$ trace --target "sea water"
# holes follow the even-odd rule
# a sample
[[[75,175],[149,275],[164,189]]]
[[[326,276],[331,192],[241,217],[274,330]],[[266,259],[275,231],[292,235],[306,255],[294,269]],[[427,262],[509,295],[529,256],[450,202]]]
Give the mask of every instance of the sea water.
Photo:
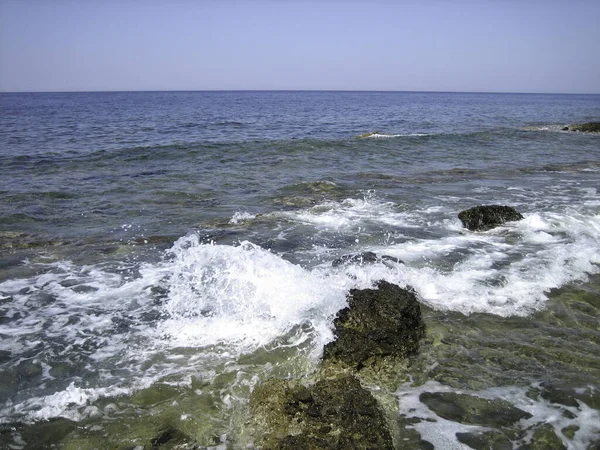
[[[364,92],[120,92],[0,94],[0,406],[1,438],[6,448],[111,448],[119,442],[140,443],[169,422],[204,446],[242,447],[250,442],[244,426],[252,387],[271,376],[304,379],[316,369],[324,345],[333,339],[332,322],[351,288],[369,288],[380,278],[416,290],[429,330],[410,380],[397,387],[398,415],[429,417],[414,428],[437,448],[466,448],[454,436],[467,426],[443,420],[417,400],[420,392],[466,392],[486,398],[505,398],[533,415],[529,425],[551,423],[567,448],[579,449],[599,441],[600,333],[598,329],[600,241],[600,135],[563,131],[563,126],[600,118],[600,95],[558,95]],[[477,204],[509,204],[525,217],[484,233],[464,230],[456,214]],[[368,265],[331,265],[339,256],[367,251],[399,258]],[[582,394],[566,406],[533,394],[551,386]],[[63,424],[64,432],[38,430],[48,420]],[[571,424],[580,428],[571,439],[560,431]]]

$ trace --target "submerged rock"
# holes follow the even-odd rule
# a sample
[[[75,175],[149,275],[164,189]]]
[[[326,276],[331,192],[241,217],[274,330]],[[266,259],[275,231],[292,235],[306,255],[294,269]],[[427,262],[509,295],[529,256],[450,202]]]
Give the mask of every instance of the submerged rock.
[[[512,450],[513,448],[512,442],[501,432],[497,431],[487,431],[485,432],[460,432],[456,433],[457,440],[471,448],[478,450]]]
[[[516,407],[507,401],[498,399],[493,400],[464,394],[460,394],[453,392],[424,392],[419,396],[419,400],[438,415],[444,419],[465,424],[493,427],[509,426],[523,419],[528,419],[533,416],[531,414]]]
[[[548,449],[557,450],[567,450],[567,448],[562,441],[557,435],[552,425],[548,424],[543,424],[534,430],[531,443],[523,447],[523,450],[544,450]]]
[[[312,449],[316,450],[339,449],[393,449],[392,440],[385,417],[373,396],[361,386],[357,378],[350,375],[342,375],[332,379],[323,379],[308,387],[286,380],[272,379],[257,387],[251,396],[250,407],[255,421],[265,432],[257,438],[257,443],[261,449]]]
[[[390,356],[395,357],[405,357],[417,351],[420,339],[425,335],[425,326],[422,320],[420,306],[413,291],[404,289],[385,281],[378,281],[376,289],[351,290],[348,297],[349,306],[341,310],[334,322],[336,339],[325,346],[323,358],[327,360],[338,360],[358,370],[365,366],[375,363],[378,358]]]
[[[563,130],[568,131],[595,132],[600,133],[600,122],[590,122],[588,123],[579,124],[575,124],[567,125],[569,126],[563,128]]]
[[[357,264],[361,265],[366,264],[371,264],[379,262],[383,262],[384,264],[393,263],[403,263],[400,259],[392,256],[387,255],[383,255],[379,256],[372,252],[364,252],[359,254],[352,254],[344,255],[336,259],[332,262],[332,266],[335,267],[346,264]]]
[[[483,231],[488,230],[505,223],[505,222],[522,220],[523,216],[513,208],[508,206],[494,205],[481,205],[463,211],[459,213],[458,217],[461,221],[464,227],[472,231]]]

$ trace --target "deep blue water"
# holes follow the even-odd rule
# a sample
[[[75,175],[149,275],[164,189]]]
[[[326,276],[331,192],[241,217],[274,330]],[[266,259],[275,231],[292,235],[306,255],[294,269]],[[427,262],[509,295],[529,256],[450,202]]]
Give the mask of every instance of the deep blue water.
[[[212,381],[234,363],[258,377],[276,369],[262,357],[252,360],[254,352],[299,332],[311,350],[297,352],[315,362],[348,289],[369,286],[380,277],[414,289],[431,314],[491,315],[511,327],[511,318],[545,317],[553,291],[575,287],[585,292],[600,263],[600,135],[562,131],[565,125],[600,119],[600,95],[563,95],[381,92],[235,92],[0,93],[0,364],[0,422],[29,421],[60,417],[104,425],[113,416],[103,408],[118,395],[129,395],[166,380],[184,385],[191,375]],[[466,233],[457,218],[458,212],[474,205],[495,203],[514,206],[526,219],[485,233]],[[341,255],[369,250],[399,257],[405,264],[333,269],[330,262]],[[539,382],[540,373],[525,368],[508,383],[520,387]],[[562,367],[546,374],[555,382],[586,372],[584,367]],[[246,379],[218,387],[220,394],[234,395]],[[585,338],[586,354],[598,354],[596,338]],[[577,388],[594,384],[595,366],[590,367],[589,378],[577,381]],[[587,437],[568,443],[574,449],[599,430],[586,429]],[[180,362],[182,351],[196,355]],[[236,443],[236,427],[227,431]],[[23,448],[13,433],[14,448]],[[302,368],[289,372],[302,378]]]

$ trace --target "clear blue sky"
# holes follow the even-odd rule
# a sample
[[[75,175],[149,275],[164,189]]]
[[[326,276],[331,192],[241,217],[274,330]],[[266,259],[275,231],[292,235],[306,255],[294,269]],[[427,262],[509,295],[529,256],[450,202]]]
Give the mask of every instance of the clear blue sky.
[[[600,93],[600,0],[414,0],[410,1],[274,0],[0,0],[0,91],[158,90],[270,89],[401,90]]]

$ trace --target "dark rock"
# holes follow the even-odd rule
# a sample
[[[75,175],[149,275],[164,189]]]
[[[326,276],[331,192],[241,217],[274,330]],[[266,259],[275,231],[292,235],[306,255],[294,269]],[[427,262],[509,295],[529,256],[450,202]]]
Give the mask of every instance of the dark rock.
[[[274,379],[258,386],[251,395],[250,406],[255,420],[265,428],[259,438],[259,447],[265,449],[393,449],[392,441],[386,420],[375,399],[360,383],[354,376],[343,375],[333,379],[324,379],[307,388],[290,381]]]
[[[348,299],[349,306],[341,310],[334,322],[336,339],[325,346],[323,358],[327,360],[338,360],[359,370],[373,362],[375,358],[390,356],[397,357],[406,357],[418,351],[419,341],[425,334],[425,326],[422,320],[420,306],[413,291],[404,289],[385,281],[378,281],[376,289],[351,290]]]
[[[472,231],[483,231],[488,230],[505,223],[505,222],[522,220],[523,216],[512,207],[497,205],[482,205],[460,212],[458,216],[464,227]]]
[[[70,279],[66,279],[60,282],[59,284],[63,287],[67,288],[75,286],[80,283],[79,282],[79,281],[75,279],[71,278]]]
[[[98,288],[92,286],[86,285],[79,285],[72,288],[73,291],[79,294],[83,294],[90,293],[98,291]]]
[[[542,397],[552,403],[556,403],[561,404],[567,406],[575,407],[579,407],[578,403],[574,396],[576,394],[574,390],[570,389],[566,389],[548,384],[543,384],[542,386],[541,395]]]
[[[524,411],[516,407],[507,401],[498,399],[491,400],[485,398],[451,392],[424,392],[419,396],[420,401],[439,416],[445,419],[465,424],[495,427],[512,425],[522,419],[527,419],[533,417],[530,413]]]
[[[352,254],[344,255],[336,259],[332,262],[332,266],[335,267],[345,264],[357,264],[361,265],[366,264],[373,264],[378,262],[382,262],[385,264],[386,262],[399,263],[403,263],[401,260],[395,257],[387,255],[378,256],[372,252],[364,252],[359,254]]]
[[[590,123],[577,124],[573,124],[566,127],[569,131],[592,132],[600,132],[600,122],[588,122]]]
[[[584,390],[579,390],[569,386],[557,385],[546,383],[542,383],[541,388],[541,396],[548,401],[552,403],[556,403],[572,407],[579,407],[579,400],[595,410],[600,408],[600,393],[596,390],[588,388]]]
[[[513,446],[511,442],[503,433],[496,431],[490,431],[486,432],[475,432],[455,433],[458,441],[476,450],[512,450]]]
[[[570,129],[568,128],[570,127],[566,126],[562,128],[562,131],[567,131]]]

